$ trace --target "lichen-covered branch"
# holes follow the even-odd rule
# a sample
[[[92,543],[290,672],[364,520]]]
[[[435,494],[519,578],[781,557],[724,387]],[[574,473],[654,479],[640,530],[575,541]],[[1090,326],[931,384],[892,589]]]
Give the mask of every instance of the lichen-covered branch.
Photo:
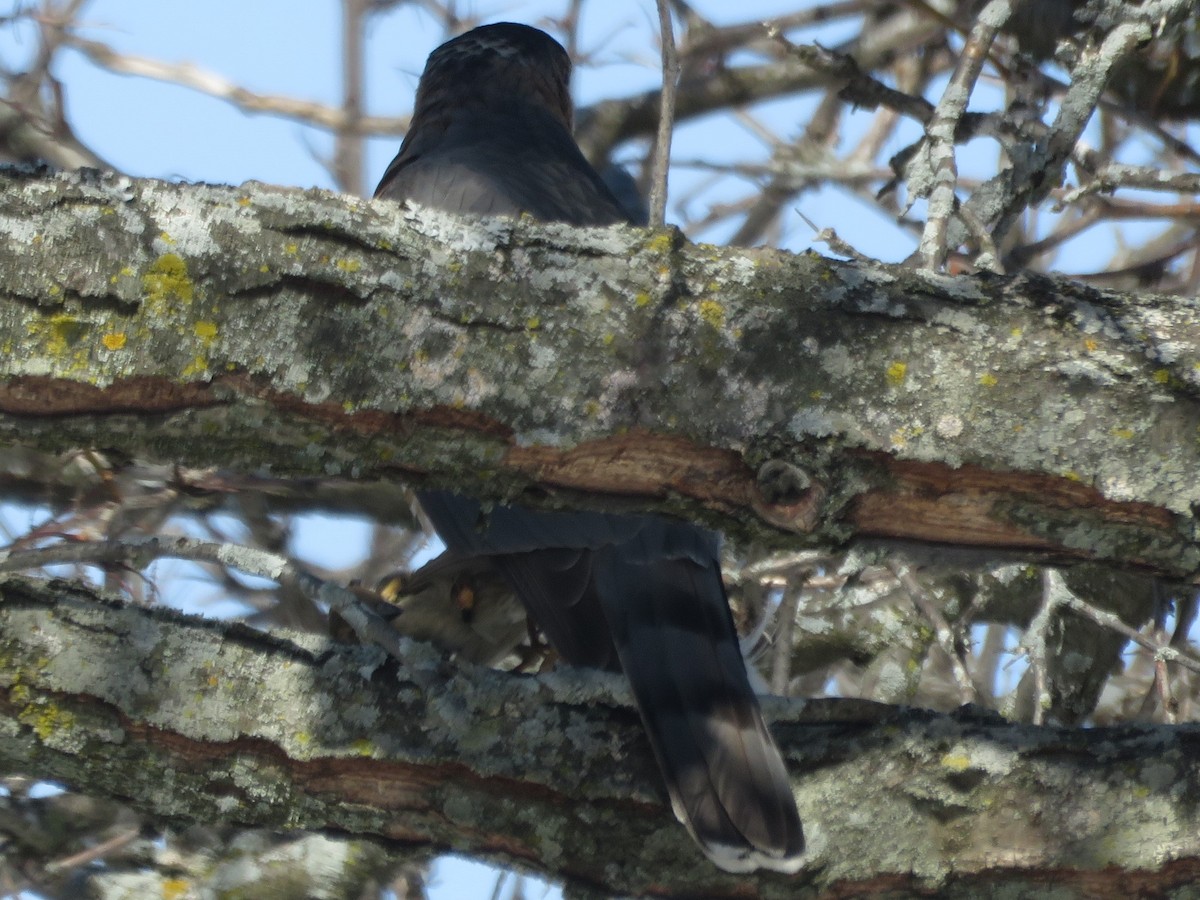
[[[686,243],[674,232],[619,228],[582,231],[523,220],[474,221],[316,192],[178,185],[95,175],[8,174],[0,205],[0,441],[47,451],[97,445],[140,458],[291,475],[423,479],[510,499],[532,488],[541,501],[667,510],[760,538],[828,546],[856,538],[904,539],[1120,563],[1190,580],[1200,569],[1193,505],[1200,501],[1200,320],[1195,299],[1109,293],[1050,278],[945,277],[765,250],[726,250]]]
[[[0,766],[60,781],[95,795],[124,798],[150,813],[183,821],[336,832],[419,849],[451,849],[537,869],[579,884],[625,895],[805,897],[829,891],[943,889],[941,896],[969,896],[990,884],[1056,884],[1078,891],[1106,880],[1147,890],[1184,883],[1200,869],[1200,814],[1187,799],[1200,789],[1199,732],[1194,726],[1077,730],[1014,727],[986,714],[937,715],[858,701],[800,701],[772,707],[808,830],[813,863],[795,879],[731,877],[705,864],[660,797],[650,750],[619,682],[598,673],[560,673],[536,678],[450,664],[428,646],[413,644],[398,665],[372,648],[344,646],[309,636],[277,634],[114,602],[63,582],[36,582],[9,577],[0,581]]]

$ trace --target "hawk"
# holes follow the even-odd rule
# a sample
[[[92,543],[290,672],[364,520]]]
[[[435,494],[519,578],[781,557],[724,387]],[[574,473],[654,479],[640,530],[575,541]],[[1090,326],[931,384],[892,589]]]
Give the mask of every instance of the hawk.
[[[560,655],[571,664],[622,671],[628,680],[675,813],[714,864],[732,873],[764,868],[794,873],[800,866],[805,841],[787,773],[749,681],[721,577],[718,535],[692,524],[663,517],[584,512],[549,512],[514,506],[484,507],[478,500],[446,491],[424,490],[417,497],[451,554],[486,557],[508,582]],[[584,157],[573,137],[569,57],[563,47],[539,29],[503,22],[476,28],[434,49],[420,78],[410,127],[375,196],[473,216],[529,216],[581,226],[608,225],[636,218],[636,203],[621,203]]]

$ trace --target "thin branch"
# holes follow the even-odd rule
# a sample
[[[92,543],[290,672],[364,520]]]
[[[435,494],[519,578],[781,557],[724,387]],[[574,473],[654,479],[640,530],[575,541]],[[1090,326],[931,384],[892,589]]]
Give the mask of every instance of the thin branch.
[[[285,556],[241,545],[212,543],[184,537],[157,536],[140,540],[124,541],[79,541],[20,551],[0,551],[0,572],[12,572],[63,564],[125,565],[140,571],[159,558],[173,558],[199,562],[217,563],[249,574],[279,582],[290,578],[312,600],[326,604],[341,615],[363,641],[378,645],[394,658],[401,655],[399,634],[379,616],[360,602],[353,592],[312,575]]]
[[[1075,596],[1069,591],[1063,591],[1062,604],[1100,625],[1113,630],[1153,653],[1155,658],[1176,663],[1194,672],[1200,673],[1200,661],[1191,655],[1183,653],[1171,646],[1150,639],[1137,630],[1127,625],[1116,614],[1097,609]]]
[[[657,0],[659,18],[663,76],[658,125],[654,153],[654,163],[650,196],[650,226],[656,228],[664,226],[667,195],[667,183],[680,67],[674,39],[672,19],[668,0]]]
[[[333,162],[333,175],[335,183],[341,192],[364,195],[364,157],[363,132],[359,124],[363,117],[365,90],[364,80],[365,58],[364,42],[368,0],[342,0],[342,66],[343,90],[342,113],[346,124],[335,132],[335,148]]]
[[[954,73],[937,106],[927,128],[923,154],[916,158],[923,173],[924,185],[913,185],[928,196],[928,218],[919,246],[919,252],[924,269],[938,270],[946,260],[948,224],[956,204],[955,192],[957,173],[954,151],[955,135],[987,56],[988,51],[1000,28],[1011,15],[1014,0],[990,0],[979,16],[960,57]]]
[[[77,868],[102,859],[109,854],[127,845],[138,838],[141,833],[141,828],[132,828],[124,831],[109,839],[63,859],[49,861],[44,868],[47,875],[54,875],[58,873]]]
[[[936,603],[930,598],[926,589],[918,580],[909,564],[893,556],[886,564],[904,588],[917,609],[934,627],[938,645],[949,661],[962,703],[974,703],[978,699],[975,685],[966,667],[953,631]]]
[[[346,132],[352,128],[361,134],[384,135],[401,135],[407,130],[408,118],[365,116],[353,121],[344,110],[286,96],[255,93],[217,74],[189,63],[171,64],[148,58],[119,53],[103,43],[71,35],[64,43],[78,50],[99,66],[113,72],[143,77],[192,89],[228,102],[245,112],[277,115],[295,119],[317,127],[336,132]]]
[[[1109,163],[1098,166],[1093,178],[1079,187],[1065,192],[1060,200],[1059,207],[1075,203],[1084,197],[1097,193],[1110,193],[1120,188],[1172,192],[1193,195],[1200,194],[1200,174],[1189,172],[1170,172],[1156,167]],[[1076,154],[1077,162],[1083,165],[1097,164],[1094,152],[1081,151]]]

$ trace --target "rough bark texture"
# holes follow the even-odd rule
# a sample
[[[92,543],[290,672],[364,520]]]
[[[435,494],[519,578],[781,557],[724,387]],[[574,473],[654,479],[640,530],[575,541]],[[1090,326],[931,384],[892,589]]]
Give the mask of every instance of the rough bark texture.
[[[0,194],[0,453],[94,447],[153,461],[359,481],[422,480],[525,501],[669,511],[774,543],[824,547],[871,538],[1058,560],[1092,560],[1191,581],[1200,573],[1194,506],[1200,496],[1200,323],[1196,300],[1104,293],[1050,278],[950,278],[800,255],[688,245],[674,232],[618,228],[585,232],[522,221],[475,222],[316,192],[178,185],[113,177],[7,171]],[[813,865],[797,879],[732,879],[707,866],[665,808],[636,716],[605,677],[561,674],[538,680],[452,666],[424,648],[398,666],[367,650],[115,605],[72,587],[7,580],[0,589],[0,760],[5,768],[53,778],[184,820],[329,830],[522,863],[595,890],[687,896],[794,896],[929,889],[970,897],[1056,884],[1082,896],[1122,896],[1182,885],[1200,874],[1195,727],[1077,731],[1017,728],[991,718],[898,711],[858,702],[794,703],[778,727],[813,846]]]
[[[688,245],[674,232],[619,228],[585,231],[510,220],[471,221],[312,191],[177,185],[119,177],[7,173],[0,208],[0,441],[49,449],[99,445],[141,457],[289,474],[347,475],[356,479],[423,478],[492,496],[665,509],[741,533],[824,546],[857,538],[905,539],[1133,565],[1181,580],[1200,573],[1194,505],[1200,497],[1200,320],[1195,299],[1107,293],[1048,278],[953,278],[778,252]]]
[[[810,835],[812,863],[799,877],[733,877],[707,866],[681,827],[673,828],[637,718],[616,679],[567,673],[533,678],[450,664],[421,644],[397,664],[375,651],[292,634],[269,635],[243,627],[119,604],[66,583],[0,580],[0,766],[34,772],[129,800],[157,814],[186,820],[339,832],[438,850],[451,849],[550,872],[585,890],[670,896],[797,897],[939,890],[943,896],[979,897],[1058,885],[1066,896],[1127,896],[1186,884],[1200,873],[1200,730],[1193,726],[1080,730],[1016,727],[988,714],[940,715],[855,701],[794,701],[775,720]]]

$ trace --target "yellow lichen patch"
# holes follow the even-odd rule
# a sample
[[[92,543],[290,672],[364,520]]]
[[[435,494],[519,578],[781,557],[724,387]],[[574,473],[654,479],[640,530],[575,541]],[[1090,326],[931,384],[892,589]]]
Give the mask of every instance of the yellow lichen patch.
[[[31,337],[42,339],[47,354],[54,357],[65,356],[69,348],[77,344],[89,327],[87,323],[80,321],[77,317],[64,313],[59,313],[42,320],[34,320],[29,323],[28,330]]]
[[[208,361],[204,356],[197,355],[189,364],[185,366],[182,372],[183,377],[187,377],[198,374],[206,373],[208,369]]]
[[[63,314],[57,314],[50,317],[50,348],[56,352],[65,352],[68,346],[73,345],[78,341],[87,327],[86,323],[82,323],[74,316]]]
[[[990,373],[983,373],[979,378],[979,383],[986,387],[994,387],[998,382],[996,376]]]
[[[526,329],[532,331],[540,328],[540,318],[536,316],[530,316],[526,322]]]
[[[635,295],[634,301],[636,308],[642,308],[650,304],[652,299],[648,293],[644,292],[640,292]]]
[[[175,241],[169,234],[164,231],[159,233],[158,239],[166,244],[170,245],[174,245]]]
[[[970,757],[963,753],[948,753],[944,755],[940,761],[942,766],[956,772],[961,772],[967,770],[971,765]]]
[[[1168,370],[1160,368],[1160,369],[1155,370],[1152,376],[1155,382],[1161,384],[1167,384],[1170,379],[1170,374]]]
[[[58,732],[72,727],[75,721],[73,714],[52,703],[28,704],[21,712],[18,717],[22,723],[32,728],[41,740],[46,740]]]
[[[264,273],[265,274],[270,272],[270,267],[266,264],[262,264],[259,268],[260,273]]]
[[[924,428],[919,425],[907,425],[896,429],[890,436],[890,441],[892,449],[901,449],[907,446],[908,442],[912,439],[920,437],[924,432]]]
[[[249,207],[252,203],[251,199],[247,196],[243,196],[238,198],[237,203],[243,207]]]
[[[665,253],[671,251],[673,242],[671,233],[664,230],[656,233],[647,241],[646,246],[649,251],[656,253]]]
[[[611,332],[607,332],[602,336],[602,341],[605,346],[611,345],[615,340],[615,335]]]
[[[1132,429],[1119,427],[1115,427],[1110,430],[1110,432],[1113,436],[1125,440],[1131,439],[1136,435]]]
[[[351,743],[351,748],[356,755],[363,756],[372,756],[376,752],[373,744],[369,739],[361,738]]]
[[[164,312],[171,306],[173,301],[183,304],[190,304],[194,297],[194,285],[188,274],[185,261],[176,254],[168,253],[160,256],[154,261],[142,276],[142,290],[152,311]]]
[[[110,351],[116,351],[124,348],[128,339],[124,332],[110,332],[103,335],[101,339],[103,345]]]
[[[161,892],[162,900],[180,900],[188,895],[191,886],[190,882],[185,879],[179,878],[170,878],[164,880],[161,885]]]
[[[334,262],[337,268],[348,273],[353,273],[359,271],[361,264],[358,260],[339,258]]]
[[[289,255],[296,255],[298,252],[298,245],[295,243],[288,243],[285,247],[285,252]]]
[[[216,323],[209,321],[202,320],[195,323],[194,328],[195,333],[205,344],[209,344],[214,340],[218,333],[218,327]]]
[[[1098,342],[1094,339],[1089,337],[1084,340],[1084,345],[1085,349],[1089,352],[1094,352],[1098,347]]]
[[[907,371],[907,364],[902,361],[893,361],[887,368],[885,374],[887,382],[892,386],[897,387],[903,384],[905,380]]]
[[[725,311],[723,305],[714,300],[705,300],[700,302],[699,307],[700,316],[705,323],[715,330],[719,330],[723,327],[725,319]]]

